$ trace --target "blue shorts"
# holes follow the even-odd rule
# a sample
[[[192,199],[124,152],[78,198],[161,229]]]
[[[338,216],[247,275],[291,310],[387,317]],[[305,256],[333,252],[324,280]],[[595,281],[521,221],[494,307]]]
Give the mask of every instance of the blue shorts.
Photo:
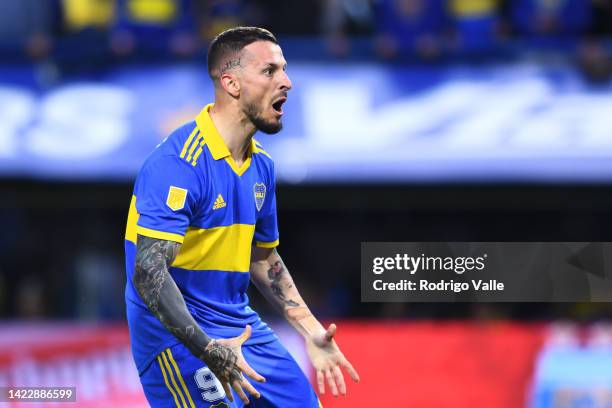
[[[233,392],[234,402],[229,401],[222,386],[203,362],[194,356],[180,343],[163,351],[143,372],[140,378],[147,399],[152,408],[191,408],[200,407],[211,408],[244,407],[243,401]],[[261,399],[256,399],[245,391],[251,402],[247,407],[258,408],[319,408],[320,404],[312,386],[291,355],[277,339],[271,342],[241,347],[245,359],[254,370],[266,378],[266,383],[260,383],[247,379],[261,394]]]

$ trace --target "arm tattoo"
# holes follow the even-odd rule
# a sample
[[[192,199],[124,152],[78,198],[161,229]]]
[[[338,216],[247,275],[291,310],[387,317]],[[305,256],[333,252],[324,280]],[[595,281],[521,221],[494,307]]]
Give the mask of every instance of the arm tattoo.
[[[178,251],[179,244],[174,242],[161,240],[145,237],[139,237],[136,259],[136,272],[134,275],[134,282],[142,297],[152,313],[159,314],[159,305],[161,290],[168,276],[167,266],[173,261]]]
[[[172,278],[167,267],[172,264],[181,245],[174,242],[138,236],[135,273],[133,278],[135,287],[149,309],[172,334],[176,337],[197,357],[204,361],[215,374],[220,381],[233,383],[236,379],[240,382],[242,378],[241,373],[237,365],[238,358],[236,353],[230,348],[211,339],[204,333],[188,311],[181,292]]]
[[[271,290],[275,297],[281,300],[286,306],[295,307],[301,306],[300,304],[291,299],[287,299],[284,292],[283,283],[287,275],[286,270],[281,260],[279,259],[271,266],[267,273],[270,280],[270,286]],[[286,288],[291,288],[292,284],[289,282]]]
[[[200,358],[204,355],[205,349],[211,340],[201,329],[188,311],[182,295],[179,289],[168,271],[168,267],[174,260],[180,247],[178,243],[164,240],[160,240],[139,235],[137,243],[136,266],[133,278],[134,286],[149,309],[171,333],[175,336],[195,355]]]
[[[230,60],[226,62],[224,66],[220,68],[220,74],[222,74],[227,71],[234,68],[241,66],[241,56],[236,59]]]

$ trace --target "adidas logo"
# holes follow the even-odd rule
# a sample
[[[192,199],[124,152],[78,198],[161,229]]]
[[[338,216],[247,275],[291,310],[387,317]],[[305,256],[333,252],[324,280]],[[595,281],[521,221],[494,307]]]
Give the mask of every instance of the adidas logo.
[[[225,207],[227,205],[223,198],[221,194],[218,194],[213,206],[213,210],[216,210]]]

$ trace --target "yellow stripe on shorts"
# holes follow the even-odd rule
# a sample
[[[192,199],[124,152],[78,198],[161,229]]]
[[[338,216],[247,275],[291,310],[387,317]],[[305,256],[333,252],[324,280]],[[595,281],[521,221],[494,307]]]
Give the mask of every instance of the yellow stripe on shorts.
[[[165,370],[162,363],[161,358],[160,356],[157,356],[157,361],[158,361],[163,378],[166,385],[173,397],[176,404],[177,408],[181,408],[181,405],[180,405],[176,394],[169,383],[168,380]]]
[[[176,382],[174,374],[168,362],[164,353],[162,352],[161,356],[165,366],[168,371],[170,379],[182,402],[184,408],[188,408],[187,405],[185,398],[183,395]]]
[[[174,359],[172,354],[171,349],[168,348],[166,351],[168,357],[171,363],[174,368],[178,378],[183,390],[185,393],[189,402],[189,404],[191,408],[195,408],[195,405],[191,397],[181,374],[178,366]]]

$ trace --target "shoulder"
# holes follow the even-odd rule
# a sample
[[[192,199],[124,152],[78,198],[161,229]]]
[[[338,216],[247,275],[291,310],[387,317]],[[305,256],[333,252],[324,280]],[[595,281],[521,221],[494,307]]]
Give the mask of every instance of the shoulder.
[[[161,145],[166,152],[166,153],[173,154],[182,158],[185,158],[187,152],[199,134],[199,130],[195,121],[190,121],[179,127],[170,133],[170,134]]]
[[[269,153],[264,149],[260,142],[253,138],[254,147],[253,145],[253,160],[257,162],[257,166],[260,170],[260,171],[267,181],[268,184],[273,185],[275,184],[275,165],[273,160]]]
[[[164,139],[160,142],[147,158],[144,163],[142,169],[144,170],[151,166],[160,165],[174,165],[183,162],[186,166],[188,163],[184,153],[188,152],[190,145],[197,136],[198,130],[195,121],[191,121],[175,129]]]
[[[155,160],[163,156],[180,156],[185,143],[193,137],[190,136],[197,132],[197,127],[195,121],[191,121],[175,129],[156,146],[146,159],[145,164],[151,160]]]
[[[253,154],[255,158],[268,168],[273,170],[274,166],[274,162],[272,158],[268,152],[264,148],[259,141],[253,138],[254,145]]]
[[[263,181],[267,184],[269,188],[273,188],[276,183],[275,167],[273,159],[270,155],[263,147],[259,142],[253,139],[253,160],[256,164],[260,175],[263,177]]]
[[[157,147],[147,158],[143,164],[139,174],[139,178],[154,179],[175,179],[190,180],[194,183],[199,183],[199,177],[196,168],[186,156],[189,151],[189,143],[195,139],[193,134],[198,132],[194,122],[186,124],[175,130],[163,141]],[[188,152],[183,155],[183,151]]]

